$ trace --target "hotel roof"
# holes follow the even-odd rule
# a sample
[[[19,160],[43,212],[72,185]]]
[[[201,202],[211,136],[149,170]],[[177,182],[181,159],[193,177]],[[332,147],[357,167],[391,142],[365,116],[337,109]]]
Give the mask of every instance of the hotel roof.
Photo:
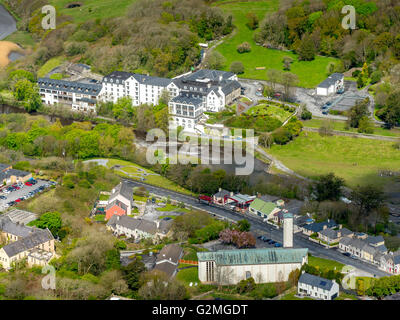
[[[102,88],[102,84],[92,84],[77,82],[72,81],[58,80],[47,78],[38,78],[38,84],[41,89],[46,89],[62,91],[69,92],[84,94],[92,95],[97,96],[100,92]]]

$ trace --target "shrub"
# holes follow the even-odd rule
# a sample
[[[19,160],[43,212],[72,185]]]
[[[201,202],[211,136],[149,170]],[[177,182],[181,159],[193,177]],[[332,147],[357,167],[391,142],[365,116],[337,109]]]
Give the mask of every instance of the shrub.
[[[251,51],[251,47],[249,43],[248,42],[244,42],[240,44],[237,47],[237,51],[240,53],[244,53],[249,52]]]
[[[274,142],[278,144],[283,145],[287,143],[292,139],[292,135],[290,131],[287,129],[283,127],[282,127],[280,128],[279,128],[272,133],[274,140]]]
[[[243,62],[237,61],[236,61],[232,63],[230,69],[231,72],[236,74],[240,74],[244,73],[244,67],[242,63]]]

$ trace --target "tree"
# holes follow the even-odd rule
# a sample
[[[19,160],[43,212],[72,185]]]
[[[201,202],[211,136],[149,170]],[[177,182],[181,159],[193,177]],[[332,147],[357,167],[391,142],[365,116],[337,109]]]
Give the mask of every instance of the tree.
[[[240,74],[244,73],[244,67],[242,62],[238,61],[233,61],[235,62],[232,62],[230,69],[231,72],[236,74]]]
[[[251,225],[250,224],[247,219],[242,219],[237,222],[237,226],[238,230],[242,232],[246,232],[250,230]]]
[[[299,60],[305,61],[309,61],[314,60],[315,56],[315,46],[313,41],[309,34],[305,34],[302,38],[299,48],[298,47]]]
[[[267,79],[270,83],[270,84],[274,91],[275,91],[276,84],[280,83],[282,79],[282,73],[280,70],[272,69],[268,69],[267,72],[266,77],[267,75]]]
[[[62,223],[61,214],[58,212],[49,212],[42,214],[39,219],[32,221],[30,224],[42,229],[44,229],[48,228],[55,238],[56,237],[57,237],[61,228],[62,228]]]
[[[270,148],[274,141],[273,136],[269,133],[265,132],[260,135],[258,142],[261,146],[268,148]]]
[[[204,60],[204,65],[205,63],[206,68],[220,70],[218,69],[222,69],[226,62],[226,60],[222,54],[217,51],[213,51],[207,55],[206,56]]]
[[[312,119],[312,114],[307,108],[304,104],[302,107],[301,118],[303,120],[308,120]]]
[[[21,79],[16,82],[14,86],[14,91],[13,93],[15,98],[19,101],[26,101],[30,98],[33,93],[34,88],[32,82],[26,79]]]
[[[143,262],[137,257],[135,257],[132,262],[128,264],[128,265],[121,268],[124,280],[125,280],[130,290],[137,291],[140,287],[140,277],[142,273],[146,271],[146,268]]]
[[[291,57],[287,56],[286,56],[283,58],[284,70],[289,71],[292,63],[293,61],[293,59]]]
[[[385,195],[381,187],[373,184],[369,184],[364,186],[359,186],[354,189],[351,195],[351,199],[358,208],[360,213],[364,215],[369,214],[373,210],[379,209],[383,204],[385,199]]]
[[[317,197],[317,201],[332,200],[337,201],[342,195],[342,191],[341,189],[344,185],[344,181],[342,178],[338,177],[333,173],[330,173],[326,175],[321,175],[318,180],[315,184],[315,190]]]
[[[348,119],[348,123],[350,127],[354,128],[358,128],[359,126],[360,119],[366,116],[367,118],[369,115],[368,107],[369,103],[369,99],[367,98],[362,101],[358,101],[355,106],[354,106],[349,110]]]
[[[367,116],[362,116],[364,117],[360,118],[358,125],[358,131],[359,133],[363,133],[372,134],[374,131],[374,125],[371,119]]]
[[[297,76],[297,75],[294,74],[289,72],[285,72],[282,74],[281,83],[284,87],[284,94],[286,99],[289,99],[291,96],[291,88],[296,86],[298,84],[299,80]]]
[[[259,22],[258,17],[252,12],[248,12],[246,16],[247,20],[246,26],[250,28],[248,29],[254,30],[258,28]]]
[[[126,123],[128,123],[132,121],[133,114],[133,110],[132,101],[130,97],[122,97],[117,100],[112,109],[114,118],[115,118],[122,121]]]

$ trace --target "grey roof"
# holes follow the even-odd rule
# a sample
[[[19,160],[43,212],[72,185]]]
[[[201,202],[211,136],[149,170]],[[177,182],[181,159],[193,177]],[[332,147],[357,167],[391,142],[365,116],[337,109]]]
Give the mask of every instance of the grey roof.
[[[223,85],[221,89],[224,94],[227,95],[231,93],[236,90],[241,88],[241,84],[237,81],[226,81],[228,82],[224,85]]]
[[[42,230],[44,229],[36,229],[33,233],[20,240],[4,246],[3,249],[10,258],[20,253],[31,249],[39,245],[54,239],[53,235],[51,233],[48,229]]]
[[[352,239],[353,238],[349,238],[345,237],[347,238],[343,238],[340,240],[340,244],[353,247],[357,249],[362,250],[364,249],[365,245],[367,245],[367,242],[364,240],[356,238]]]
[[[326,79],[318,85],[318,87],[325,88],[327,88],[335,84],[337,80],[338,81],[341,80],[344,76],[343,74],[339,73],[333,73]]]
[[[167,274],[170,278],[171,277],[176,273],[177,267],[177,266],[168,262],[164,262],[155,265],[154,270],[158,270],[163,272]]]
[[[295,248],[265,248],[261,249],[251,249],[229,250],[223,250],[212,252],[198,252],[197,254],[199,261],[208,261],[213,260],[218,265],[239,265],[262,264],[298,263],[302,263],[303,259],[307,256],[308,250],[307,248],[303,248],[299,249]]]
[[[97,96],[100,92],[102,88],[102,84],[91,84],[79,82],[72,81],[58,80],[47,78],[39,78],[37,82],[41,89],[46,89],[62,91]]]
[[[110,202],[109,203],[106,207],[106,210],[108,210],[114,206],[116,205],[117,206],[121,208],[126,211],[127,211],[127,206],[123,203],[120,201],[116,199],[114,201]]]
[[[11,169],[4,171],[0,172],[0,180],[1,182],[6,179],[8,179],[13,176],[20,177],[25,177],[29,175],[30,173],[30,172],[18,170],[16,169]]]
[[[109,199],[109,203],[113,202],[116,196],[121,195],[132,203],[133,203],[133,188],[125,181],[124,181],[119,184],[113,189],[113,193],[111,194]]]
[[[383,242],[384,242],[384,240],[383,236],[379,235],[380,236],[368,236],[366,240],[369,243],[373,244],[377,244]]]
[[[139,83],[149,85],[163,87],[167,87],[172,81],[171,79],[158,77],[150,76],[139,74],[133,74],[133,76]]]
[[[230,192],[226,190],[222,189],[220,190],[222,191],[218,191],[215,195],[214,193],[214,197],[218,198],[222,198],[228,196],[230,196]]]
[[[4,216],[8,216],[11,220],[12,222],[17,223],[21,223],[25,225],[32,221],[36,220],[37,218],[37,214],[30,212],[18,209],[14,209],[14,210],[8,212],[4,214]]]
[[[306,273],[303,273],[300,277],[298,283],[302,283],[323,289],[324,290],[330,291],[332,287],[334,282],[331,280],[327,279],[317,276]]]
[[[181,94],[171,99],[171,102],[180,103],[184,104],[189,105],[197,106],[202,104],[203,103],[202,99],[191,94]]]
[[[336,223],[334,220],[329,220],[329,222],[327,221],[316,223],[312,223],[304,226],[304,228],[313,232],[318,232],[322,231],[324,226],[325,226],[326,224],[327,228],[332,228],[338,225]]]
[[[192,73],[187,76],[185,76],[185,79],[195,81],[205,79],[209,79],[213,81],[219,81],[220,77],[222,77],[222,80],[226,80],[230,78],[235,75],[234,73],[217,70],[203,69],[201,69],[197,71]]]
[[[153,235],[159,232],[165,233],[165,231],[171,224],[171,222],[163,224],[161,220],[159,229],[156,222],[140,218],[135,218],[127,216],[121,216],[113,215],[106,224],[113,228],[119,225],[123,227],[127,228],[131,230],[139,230]]]
[[[28,227],[23,224],[16,223],[12,222],[11,218],[10,217],[5,215],[6,216],[1,216],[0,221],[0,230],[7,233],[20,237],[26,237],[33,233],[35,229],[31,227]]]
[[[389,250],[387,248],[384,244],[382,245],[376,247],[376,248],[379,252],[384,253],[385,253]]]
[[[183,250],[179,245],[175,244],[169,244],[165,246],[164,246],[157,256],[156,264],[164,260],[167,260],[172,262],[173,263],[177,264],[182,255],[183,251]]]
[[[11,165],[7,165],[7,164],[0,163],[0,171],[4,171],[6,169],[11,167]]]
[[[364,251],[372,255],[373,255],[377,252],[376,248],[373,247],[368,244],[365,244],[363,248],[362,247],[363,251]]]
[[[330,239],[335,239],[339,238],[338,234],[340,231],[341,235],[340,237],[345,237],[351,235],[353,232],[346,228],[335,230],[327,228],[328,229],[324,229],[319,232],[320,234],[329,238]]]
[[[110,79],[113,79],[113,81],[117,80],[124,81],[133,76],[134,74],[129,72],[119,71],[115,71],[110,74],[106,75],[103,79],[103,82],[110,82]]]

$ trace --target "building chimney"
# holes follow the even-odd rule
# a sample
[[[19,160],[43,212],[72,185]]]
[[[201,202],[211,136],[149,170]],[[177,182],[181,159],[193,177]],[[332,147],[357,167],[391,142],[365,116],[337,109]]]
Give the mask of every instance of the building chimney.
[[[324,225],[323,228],[323,230],[326,230],[327,229],[327,225]]]
[[[283,247],[286,248],[292,248],[293,246],[293,215],[290,213],[285,213],[283,216],[284,219],[283,224],[284,224],[283,229]]]
[[[339,230],[343,229],[342,228],[342,224],[339,225]]]
[[[257,192],[257,198],[261,198],[261,193]]]
[[[221,192],[222,188],[219,188],[219,192]]]
[[[341,231],[338,231],[337,233],[337,237],[340,238],[341,238]]]

